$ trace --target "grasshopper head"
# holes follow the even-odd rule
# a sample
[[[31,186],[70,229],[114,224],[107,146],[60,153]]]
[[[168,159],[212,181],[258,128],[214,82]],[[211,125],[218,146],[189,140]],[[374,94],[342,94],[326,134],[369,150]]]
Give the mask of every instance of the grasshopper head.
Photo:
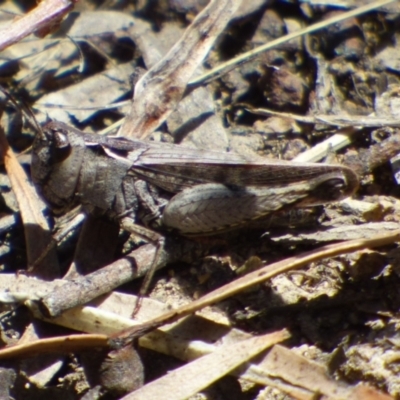
[[[52,129],[52,126],[47,127],[45,126],[43,130],[37,133],[34,140],[32,148],[32,154],[31,171],[33,180],[35,183],[40,182],[46,178],[51,172],[53,166],[67,158],[71,151],[71,147],[67,133],[59,129]]]
[[[31,170],[32,179],[39,191],[54,211],[62,211],[69,207],[74,200],[75,190],[79,176],[85,147],[83,139],[73,131],[69,130],[67,125],[56,122],[50,122],[44,126],[42,131],[37,133],[33,143]]]

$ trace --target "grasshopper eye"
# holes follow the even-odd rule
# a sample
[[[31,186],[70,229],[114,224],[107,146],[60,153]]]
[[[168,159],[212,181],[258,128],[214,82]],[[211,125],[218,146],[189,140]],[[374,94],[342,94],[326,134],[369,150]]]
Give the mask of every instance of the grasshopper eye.
[[[55,147],[61,149],[69,146],[69,141],[67,135],[60,131],[54,131],[53,136],[54,134],[54,143]]]
[[[56,130],[54,131],[53,132],[53,139],[52,154],[53,162],[61,162],[66,159],[69,155],[71,151],[71,146],[67,135],[61,131],[60,130]]]

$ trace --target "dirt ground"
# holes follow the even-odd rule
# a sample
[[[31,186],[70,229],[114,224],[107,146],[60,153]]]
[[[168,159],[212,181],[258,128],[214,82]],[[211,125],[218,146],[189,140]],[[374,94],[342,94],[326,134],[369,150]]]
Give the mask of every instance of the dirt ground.
[[[0,357],[0,398],[116,399],[151,381],[171,374],[170,383],[160,382],[157,392],[144,392],[126,399],[164,398],[223,399],[400,399],[399,359],[400,255],[396,237],[400,216],[399,161],[395,158],[400,149],[400,8],[397,2],[279,44],[206,84],[194,85],[193,79],[239,55],[291,33],[365,4],[357,0],[339,2],[255,0],[246,2],[235,12],[194,75],[187,78],[189,85],[175,110],[145,140],[222,152],[233,152],[251,163],[265,158],[343,164],[359,175],[360,185],[350,198],[315,207],[278,210],[258,222],[227,233],[188,239],[174,233],[164,232],[175,253],[167,255],[167,265],[155,273],[148,296],[136,318],[147,318],[188,303],[266,265],[349,240],[379,241],[386,234],[394,239],[359,247],[357,251],[339,251],[335,257],[321,257],[303,267],[280,274],[209,306],[158,336],[141,339],[132,347],[108,353],[106,349],[91,348],[54,351],[45,346],[31,353]],[[58,120],[87,132],[99,132],[114,125],[130,112],[134,85],[180,38],[207,2],[199,0],[164,0],[155,1],[78,1],[66,18],[43,37],[32,35],[3,50],[0,61],[2,125],[9,144],[29,178],[31,145],[37,129],[31,116],[41,125],[50,120]],[[23,210],[32,206],[21,203],[9,171],[2,163],[0,171],[0,267],[1,339],[3,347],[82,332],[110,334],[125,327],[115,320],[96,320],[91,328],[84,326],[85,315],[67,316],[76,322],[43,321],[35,317],[33,303],[56,288],[53,280],[87,274],[140,250],[145,253],[144,240],[131,236],[106,219],[90,217],[83,229],[72,229],[45,258],[47,267],[28,268],[41,252],[39,235],[30,229]],[[241,362],[229,364],[232,347],[204,366],[194,366],[193,359],[239,341],[283,331],[271,351],[248,353]],[[142,281],[126,281],[113,294],[94,301],[91,306],[130,319]],[[20,1],[1,4],[1,30],[12,19],[31,10],[36,4]],[[176,75],[170,82],[161,72],[152,79],[169,85],[171,92],[154,92],[145,109],[159,108],[152,100],[172,105]],[[67,224],[64,219],[44,209],[45,217],[54,232]],[[217,365],[221,370],[198,390],[195,384]],[[193,364],[193,376],[183,370],[174,377],[170,371]],[[74,288],[69,297],[80,297],[79,289]],[[135,101],[140,102],[143,92],[136,93]],[[150,110],[146,122],[151,123]]]

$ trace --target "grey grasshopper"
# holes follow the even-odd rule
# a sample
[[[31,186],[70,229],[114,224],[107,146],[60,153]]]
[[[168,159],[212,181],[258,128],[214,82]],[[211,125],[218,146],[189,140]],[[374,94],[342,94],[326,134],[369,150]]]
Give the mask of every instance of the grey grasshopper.
[[[59,122],[50,122],[37,134],[33,144],[32,179],[52,209],[57,213],[61,213],[80,203],[88,213],[102,214],[119,221],[132,221],[133,231],[154,240],[153,230],[171,230],[186,236],[196,236],[209,235],[243,227],[255,220],[261,219],[278,211],[338,201],[351,195],[358,188],[358,176],[346,166],[311,163],[297,163],[269,160],[250,162],[233,153],[225,153],[199,150],[176,145],[127,139],[120,137],[104,137],[94,134],[84,133]]]

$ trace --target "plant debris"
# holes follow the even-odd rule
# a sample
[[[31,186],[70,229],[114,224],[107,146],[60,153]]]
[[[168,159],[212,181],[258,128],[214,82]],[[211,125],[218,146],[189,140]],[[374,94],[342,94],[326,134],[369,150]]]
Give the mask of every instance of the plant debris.
[[[0,147],[3,163],[0,172],[0,303],[1,307],[0,398],[116,399],[183,398],[232,399],[322,398],[331,399],[387,399],[400,397],[398,335],[400,299],[399,292],[399,213],[398,162],[395,157],[400,152],[399,107],[400,79],[399,2],[385,0],[365,4],[360,1],[247,1],[163,1],[124,3],[78,2],[44,0],[34,9],[20,1],[1,5],[0,33],[2,89],[0,95],[2,105]],[[167,236],[167,245],[151,288],[138,313],[132,318],[140,285],[131,280],[145,275],[155,253],[154,246],[128,234],[109,221],[87,217],[78,239],[75,230],[63,229],[75,216],[53,217],[33,190],[29,173],[29,152],[37,127],[50,119],[62,121],[88,132],[117,135],[235,153],[247,160],[270,158],[309,162],[333,159],[351,168],[360,176],[361,183],[356,195],[337,204],[275,215],[238,232],[197,240]],[[56,247],[50,245],[56,229],[63,232]],[[129,347],[117,346],[135,338]]]

